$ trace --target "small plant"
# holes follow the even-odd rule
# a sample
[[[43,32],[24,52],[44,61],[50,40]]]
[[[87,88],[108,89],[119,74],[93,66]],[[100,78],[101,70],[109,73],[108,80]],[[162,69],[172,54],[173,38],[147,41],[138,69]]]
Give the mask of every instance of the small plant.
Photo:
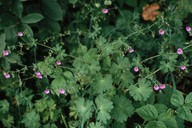
[[[74,0],[42,0],[38,1],[22,0],[8,0],[0,2],[1,11],[0,18],[0,111],[0,127],[37,128],[125,128],[183,128],[191,126],[192,118],[192,111],[191,61],[192,57],[191,53],[192,43],[191,39],[192,13],[192,3],[188,0],[160,0],[156,1],[152,0],[121,0],[117,1],[113,0],[96,1]]]

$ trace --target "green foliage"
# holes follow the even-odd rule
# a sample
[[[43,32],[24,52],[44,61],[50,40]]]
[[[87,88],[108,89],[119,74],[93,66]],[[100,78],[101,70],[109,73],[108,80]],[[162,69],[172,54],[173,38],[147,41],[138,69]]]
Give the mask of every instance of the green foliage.
[[[89,126],[89,128],[104,128],[102,125],[101,127],[101,123],[97,122],[94,124],[95,123],[90,123]]]
[[[111,114],[112,118],[118,121],[118,122],[122,122],[126,121],[127,118],[131,116],[134,112],[134,108],[130,100],[125,97],[121,95],[122,96],[115,96],[113,100],[114,104],[114,108],[112,110]]]
[[[179,106],[183,105],[184,103],[184,98],[181,92],[176,90],[177,91],[174,91],[171,97],[171,102],[173,105],[178,107]]]
[[[142,106],[141,108],[136,109],[136,111],[141,117],[147,121],[153,120],[157,119],[158,115],[158,112],[156,108],[152,105],[144,105],[146,106]]]
[[[146,101],[150,96],[152,92],[151,87],[150,89],[151,82],[145,79],[139,79],[138,82],[138,86],[136,85],[132,85],[129,87],[129,91],[130,95],[134,98],[135,101]]]
[[[107,120],[111,119],[110,113],[113,108],[113,104],[110,100],[106,98],[102,95],[99,95],[95,100],[96,105],[99,112],[98,113],[97,119],[104,123],[105,125],[107,122]]]
[[[184,100],[184,98],[181,92],[179,91],[175,91],[172,95],[171,99],[171,103],[175,106],[177,107],[176,113],[177,111],[178,116],[185,120],[187,120],[191,122],[192,120],[192,114],[191,110],[192,110],[191,104],[191,100],[190,100],[192,95],[191,94],[191,93],[188,94]]]
[[[93,107],[93,102],[89,100],[85,100],[84,98],[79,98],[75,101],[76,107],[76,108],[78,115],[80,118],[82,123],[80,124],[84,124],[85,121],[89,119],[92,115]]]
[[[22,17],[21,21],[24,23],[28,24],[32,23],[36,23],[43,19],[44,18],[43,15],[42,15],[39,13],[32,13],[27,15],[23,17]]]
[[[29,112],[26,112],[24,116],[22,121],[20,122],[25,124],[25,127],[30,128],[40,127],[40,122],[39,124],[40,118],[40,117],[38,113],[37,113],[33,110]]]
[[[96,79],[91,86],[93,86],[94,92],[97,93],[102,93],[111,89],[112,87],[112,81],[113,83],[112,78],[112,76],[111,75],[107,75],[103,77],[102,74],[98,74],[96,78]]]
[[[38,128],[36,127],[49,128],[65,127],[70,128],[110,128],[142,127],[151,128],[155,127],[164,128],[183,128],[188,126],[192,121],[191,64],[192,32],[187,26],[192,27],[192,11],[191,0],[144,0],[101,0],[97,1],[75,0],[0,0],[0,98],[0,127]],[[158,4],[160,9],[157,9],[150,13],[148,13],[158,6],[154,4]],[[144,18],[146,14],[148,18],[154,18],[149,21]],[[157,16],[151,16],[151,14],[157,14]],[[181,54],[177,51],[182,49]],[[162,34],[160,30],[165,31]]]
[[[5,38],[5,34],[1,34],[0,37],[0,53],[3,53],[1,52],[5,49],[6,45]],[[0,54],[0,58],[2,55],[2,54]]]

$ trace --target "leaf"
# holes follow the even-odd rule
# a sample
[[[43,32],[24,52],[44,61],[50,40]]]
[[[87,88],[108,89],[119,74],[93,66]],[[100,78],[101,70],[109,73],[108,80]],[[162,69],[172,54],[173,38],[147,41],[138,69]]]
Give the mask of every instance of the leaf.
[[[129,86],[134,84],[134,75],[129,71],[124,71],[124,72],[119,75],[121,76],[118,76],[115,80],[115,81],[117,84],[122,86],[122,88],[129,88]]]
[[[191,108],[189,108],[185,106],[179,106],[177,110],[178,116],[185,120],[192,122],[192,113],[190,109]]]
[[[64,89],[64,84],[65,86],[66,82],[64,78],[60,76],[60,77],[54,79],[51,84],[51,88],[55,94],[59,96],[60,93],[59,92],[60,89]]]
[[[0,58],[2,55],[2,53],[6,46],[5,38],[5,34],[4,33],[0,35]]]
[[[24,23],[28,24],[32,23],[36,23],[42,20],[44,17],[42,14],[38,13],[32,13],[27,15],[23,17],[22,17],[21,21]]]
[[[121,123],[117,121],[114,121],[112,127],[110,128],[126,128],[126,123]]]
[[[9,115],[8,116],[7,118],[4,118],[0,121],[2,121],[4,127],[8,128],[12,127],[14,123],[13,116]]]
[[[9,103],[7,100],[2,100],[0,101],[0,115],[2,114],[2,115],[6,113],[9,111],[9,106],[11,105]],[[2,117],[0,116],[0,117]]]
[[[15,53],[11,53],[10,55],[6,57],[6,60],[11,63],[15,63],[20,64],[22,63],[20,59],[20,56],[19,55]]]
[[[4,33],[5,31],[6,39],[7,44],[8,43],[15,44],[17,41],[18,37],[16,33],[18,32],[17,27],[7,27],[6,29],[5,27]]]
[[[146,80],[147,79],[139,79],[138,82],[138,86],[134,85],[131,85],[129,88],[129,93],[133,98],[135,101],[146,101],[150,96],[152,92],[152,90],[150,86],[151,84],[151,82]]]
[[[134,108],[131,101],[125,97],[121,95],[121,96],[116,95],[113,100],[114,106],[114,107],[111,113],[111,117],[119,122],[123,122],[122,123],[127,120],[128,117],[132,117],[130,116],[133,115],[134,111]]]
[[[185,106],[187,106],[191,108],[192,108],[192,92],[188,94],[185,99]]]
[[[35,128],[40,127],[40,122],[39,124],[40,118],[40,117],[38,113],[37,113],[33,110],[29,112],[27,112],[25,113],[22,121],[20,122],[23,123],[24,123],[26,128]]]
[[[11,12],[17,16],[17,17],[21,18],[23,10],[23,5],[21,1],[22,0],[13,0],[10,8]]]
[[[157,119],[158,115],[158,112],[154,105],[147,104],[147,105],[141,107],[137,109],[136,110],[136,111],[140,117],[142,117],[144,120],[149,121]]]
[[[82,122],[86,121],[87,120],[92,116],[93,108],[93,102],[89,100],[85,100],[84,98],[79,98],[75,101],[76,107],[76,109],[78,113],[78,116],[81,118]]]
[[[104,128],[101,124],[100,122],[92,123],[94,122],[90,123],[88,128]]]
[[[42,8],[45,14],[51,19],[56,21],[64,19],[63,18],[63,13],[61,7],[57,2],[57,1],[46,0],[42,0]]]
[[[168,109],[168,107],[166,105],[159,103],[155,104],[154,105],[156,109],[157,109],[158,113],[165,113]]]
[[[0,22],[0,26],[1,28],[0,29],[3,29],[7,27],[16,26],[18,18],[15,16],[11,15],[7,13],[3,13],[2,15],[1,13],[0,20],[1,18]]]
[[[184,104],[184,98],[181,92],[177,90],[175,91],[174,91],[172,95],[170,101],[171,99],[171,102],[173,105],[178,107]]]
[[[163,93],[158,93],[157,95],[157,99],[158,103],[164,104],[164,105],[168,106],[172,105],[170,101],[171,95],[172,97],[173,89],[171,87],[167,86],[166,89],[164,89]]]
[[[158,120],[163,121],[169,120],[169,119],[173,117],[174,113],[174,112],[172,109],[168,109],[166,112],[162,113],[158,116]]]
[[[25,33],[25,35],[21,37],[20,37],[23,41],[27,43],[31,43],[33,40],[33,31],[29,25],[25,24],[20,24],[22,25],[18,25],[18,31],[21,32]]]
[[[5,71],[9,71],[10,69],[10,64],[7,60],[6,58],[2,58],[1,63],[2,64],[0,64]]]
[[[163,122],[166,126],[168,128],[180,128],[182,127],[178,127],[177,123],[180,123],[176,121],[175,116],[173,116],[167,120],[164,120]]]
[[[174,71],[174,64],[170,62],[168,62],[166,63],[165,61],[161,61],[160,63],[160,67],[163,71],[165,73]]]
[[[156,18],[156,16],[161,12],[156,11],[161,7],[157,4],[150,4],[152,5],[147,4],[147,5],[143,7],[143,9],[142,16],[145,21],[152,20],[150,21],[154,21]]]
[[[149,121],[145,127],[146,128],[167,128],[165,124],[161,121]]]
[[[117,61],[116,59],[117,63],[114,62],[114,64],[113,62],[110,70],[110,73],[115,75],[118,76],[117,74],[119,74],[119,76],[122,72],[123,71],[129,70],[131,66],[131,65],[128,58],[122,57],[117,57]]]
[[[99,93],[99,94],[109,90],[112,89],[113,86],[112,85],[113,80],[112,82],[112,76],[111,75],[101,76],[103,75],[99,73],[95,79],[91,86],[93,87],[94,91],[94,93]]]
[[[96,99],[95,102],[97,106],[98,111],[99,111],[97,116],[97,120],[99,120],[105,124],[107,124],[107,120],[109,120],[111,118],[110,113],[113,108],[113,103],[108,99],[104,96],[103,95],[99,95]]]

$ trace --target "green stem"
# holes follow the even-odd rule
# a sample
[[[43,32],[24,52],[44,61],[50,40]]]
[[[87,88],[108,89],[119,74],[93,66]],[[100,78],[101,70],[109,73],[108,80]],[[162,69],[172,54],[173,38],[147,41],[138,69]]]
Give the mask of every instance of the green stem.
[[[50,49],[54,51],[56,50],[46,45],[39,43],[36,44]]]
[[[173,85],[173,90],[176,90],[176,85],[175,80],[172,72],[171,74],[170,72],[171,76],[171,77]]]
[[[65,128],[68,128],[68,126],[66,122],[65,118],[61,113],[62,120],[65,126]]]
[[[155,25],[156,25],[156,22],[151,25],[145,28],[138,31],[134,32],[130,34],[125,38],[127,38],[138,33],[140,33],[148,29],[149,29]]]
[[[162,55],[156,55],[151,57],[150,57],[140,62],[141,63],[142,63],[151,59],[157,58],[158,57]]]
[[[189,45],[183,48],[183,50],[187,49],[187,48],[192,46],[192,44]]]
[[[145,78],[147,78],[153,75],[162,69],[158,69],[156,70],[152,73],[146,76]]]
[[[78,60],[86,63],[89,63],[79,58],[72,55],[67,54],[67,56],[71,57],[75,59],[79,59]],[[37,43],[39,45],[45,47],[54,51],[56,50],[48,46],[43,44]]]

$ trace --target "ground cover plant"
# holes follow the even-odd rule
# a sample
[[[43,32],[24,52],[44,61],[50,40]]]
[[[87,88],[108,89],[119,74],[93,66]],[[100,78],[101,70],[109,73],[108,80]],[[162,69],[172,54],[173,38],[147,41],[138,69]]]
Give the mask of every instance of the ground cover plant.
[[[190,128],[192,120],[192,75],[191,71],[192,59],[192,29],[192,0],[1,0],[0,3],[0,127],[11,128]]]

